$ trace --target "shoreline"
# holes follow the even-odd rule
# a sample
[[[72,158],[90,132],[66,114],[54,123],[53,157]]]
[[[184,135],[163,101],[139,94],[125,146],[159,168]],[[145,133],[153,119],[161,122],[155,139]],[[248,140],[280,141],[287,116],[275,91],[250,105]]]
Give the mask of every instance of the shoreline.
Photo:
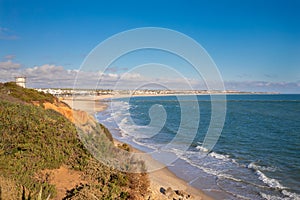
[[[152,193],[156,198],[154,199],[168,199],[166,195],[163,194],[162,190],[166,190],[170,187],[173,191],[177,190],[179,191],[183,191],[186,193],[191,195],[193,197],[190,199],[197,199],[210,200],[214,198],[205,194],[202,190],[195,188],[187,183],[186,181],[180,178],[175,174],[169,170],[167,166],[164,166],[163,168],[146,173],[149,175],[150,185],[150,189]],[[95,112],[100,112],[106,110],[108,106],[104,101],[105,99],[114,98],[120,98],[129,97],[129,95],[102,95],[100,96],[81,96],[73,98],[73,97],[63,99],[62,101],[67,104],[73,109],[85,111],[90,114],[94,116]],[[145,153],[128,144],[134,152],[141,153]],[[116,146],[124,143],[119,141],[114,138],[114,145]],[[154,96],[152,95],[134,95],[135,97],[150,96]],[[152,158],[149,158],[150,162],[158,162]],[[159,95],[162,96],[167,96],[165,95]]]

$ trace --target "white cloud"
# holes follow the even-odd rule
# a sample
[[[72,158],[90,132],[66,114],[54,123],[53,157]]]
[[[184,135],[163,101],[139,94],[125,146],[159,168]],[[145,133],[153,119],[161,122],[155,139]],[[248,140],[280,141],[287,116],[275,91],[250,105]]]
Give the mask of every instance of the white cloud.
[[[118,79],[120,76],[117,74],[110,73],[108,74],[103,74],[105,78],[106,77],[116,79]]]
[[[52,65],[48,64],[47,64],[40,66],[36,66],[32,68],[28,68],[23,71],[23,74],[28,77],[27,78],[28,84],[32,87],[71,87],[77,74],[78,73],[74,70],[66,70],[61,66]]]
[[[10,60],[5,61],[1,62],[0,63],[0,80],[1,82],[5,82],[14,80],[14,77],[22,74],[20,74],[21,69],[20,71],[21,64],[19,63],[14,62]]]
[[[28,74],[30,74],[32,76],[42,76],[46,74],[48,75],[46,76],[60,75],[62,73],[68,72],[62,66],[58,66],[46,64],[41,66],[36,66],[32,68],[29,68],[25,69],[25,73]]]
[[[11,60],[6,60],[8,61],[0,62],[0,70],[12,70],[19,69],[21,66],[21,64],[12,62]]]
[[[122,78],[129,80],[132,79],[140,79],[143,77],[138,73],[124,73],[122,76]]]

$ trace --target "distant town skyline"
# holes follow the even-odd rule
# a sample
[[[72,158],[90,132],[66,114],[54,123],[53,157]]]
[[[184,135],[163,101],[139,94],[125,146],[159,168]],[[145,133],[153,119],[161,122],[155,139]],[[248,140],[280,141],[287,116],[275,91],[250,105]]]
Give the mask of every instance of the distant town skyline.
[[[82,63],[86,57],[97,45],[113,35],[131,29],[145,27],[161,27],[171,29],[182,33],[192,38],[204,47],[216,64],[223,78],[226,89],[231,90],[263,92],[300,93],[300,1],[294,0],[239,1],[233,0],[224,1],[220,0],[206,1],[129,1],[41,1],[1,0],[0,8],[0,82],[13,81],[15,76],[23,75],[27,76],[27,87],[55,87],[68,88],[72,87]],[[116,81],[125,74],[124,89],[131,89],[131,82],[158,81],[176,86],[181,90],[181,81],[172,77],[168,74],[150,73],[146,75],[137,73],[129,73],[132,68],[143,63],[160,63],[169,65],[180,72],[195,89],[204,89],[205,84],[195,76],[190,66],[179,59],[163,52],[145,50],[127,55],[115,61],[106,72],[81,72],[86,81],[81,83],[88,88],[93,86],[92,82],[97,82],[100,73],[108,83],[104,87],[113,87]]]

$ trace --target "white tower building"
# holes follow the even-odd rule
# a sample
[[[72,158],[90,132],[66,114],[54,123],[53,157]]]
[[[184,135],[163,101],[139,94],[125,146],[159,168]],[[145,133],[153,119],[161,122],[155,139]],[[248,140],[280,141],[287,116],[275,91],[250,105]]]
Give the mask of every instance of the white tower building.
[[[19,77],[15,77],[16,84],[22,87],[26,88],[26,77],[24,76],[17,76]]]

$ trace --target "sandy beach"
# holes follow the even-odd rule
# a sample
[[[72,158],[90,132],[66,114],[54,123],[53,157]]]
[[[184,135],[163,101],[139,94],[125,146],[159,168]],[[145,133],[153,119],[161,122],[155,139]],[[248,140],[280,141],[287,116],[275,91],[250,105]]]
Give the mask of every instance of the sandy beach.
[[[156,199],[173,199],[170,194],[168,198],[168,193],[170,193],[170,188],[172,189],[171,193],[177,191],[183,192],[186,194],[190,195],[190,199],[199,199],[208,200],[213,199],[199,190],[191,186],[183,180],[179,178],[166,167],[162,167],[162,168],[158,170],[154,170],[153,172],[149,173],[150,183],[150,188]],[[65,98],[62,100],[74,109],[81,110],[85,111],[92,115],[96,112],[101,112],[107,108],[107,104],[103,103],[104,99],[113,98],[118,98],[124,96],[103,95],[99,96],[88,96],[71,98]],[[154,159],[150,158],[149,157],[150,163],[158,163]],[[116,146],[122,142],[120,142],[115,140],[114,142]],[[140,151],[131,147],[135,152],[140,152]]]

